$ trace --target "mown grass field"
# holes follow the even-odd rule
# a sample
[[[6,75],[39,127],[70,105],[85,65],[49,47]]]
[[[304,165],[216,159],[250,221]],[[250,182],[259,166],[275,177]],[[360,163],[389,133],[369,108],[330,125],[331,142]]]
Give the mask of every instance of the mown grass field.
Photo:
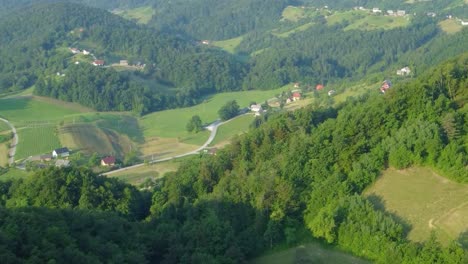
[[[253,121],[255,119],[254,115],[248,114],[243,116],[242,116],[235,119],[223,125],[218,128],[216,137],[215,138],[211,144],[213,146],[218,144],[222,144],[229,141],[231,139],[236,135],[238,135],[244,133],[248,130],[250,125]]]
[[[128,170],[113,174],[112,174],[107,177],[117,178],[121,180],[130,184],[138,186],[142,183],[147,179],[157,179],[163,177],[167,172],[171,172],[176,171],[179,167],[182,160],[172,160],[170,161],[164,162],[142,166],[135,169]]]
[[[337,12],[332,15],[327,17],[327,23],[331,25],[347,21],[350,24],[343,30],[373,30],[382,29],[387,30],[399,27],[404,27],[410,24],[410,19],[407,17],[397,17],[380,15],[376,15],[370,14],[366,11],[354,10],[350,10],[352,11]]]
[[[27,127],[18,129],[19,142],[15,158],[16,160],[26,158],[30,156],[45,153],[51,153],[53,149],[61,147],[59,139],[56,133],[56,126],[39,126],[37,127]]]
[[[250,261],[250,264],[292,264],[315,263],[328,263],[351,264],[358,264],[371,263],[367,261],[345,253],[333,248],[327,247],[316,242],[313,242],[264,256]]]
[[[199,115],[204,123],[208,124],[213,122],[218,119],[218,110],[227,102],[235,99],[241,108],[247,107],[251,101],[259,102],[263,102],[267,99],[287,89],[291,89],[292,85],[288,85],[274,90],[260,91],[250,91],[234,92],[218,94],[208,99],[203,103],[192,107],[162,111],[150,114],[145,116],[140,119],[140,125],[146,138],[155,137],[163,137],[172,138],[176,137],[183,138],[190,136],[190,135],[185,128],[188,121],[194,115]]]
[[[144,7],[140,7],[132,9],[122,10],[116,10],[112,12],[115,14],[121,16],[126,19],[134,21],[141,24],[147,24],[151,19],[155,12],[155,10],[150,6],[146,6]]]
[[[220,48],[228,52],[233,54],[236,52],[236,48],[239,46],[243,39],[243,36],[240,36],[235,38],[219,41],[214,41],[213,40],[212,45]]]
[[[463,28],[463,27],[460,22],[453,19],[447,19],[442,21],[438,24],[441,29],[448,34],[454,34],[462,30]]]
[[[432,169],[417,167],[402,170],[388,169],[383,174],[372,187],[365,191],[365,195],[379,208],[395,214],[403,219],[410,225],[410,230],[408,236],[409,239],[415,241],[423,241],[427,239],[432,231],[435,231],[442,242],[446,244],[451,240],[456,240],[462,232],[468,231],[468,185],[456,183],[438,175]]]
[[[298,33],[299,32],[304,31],[308,29],[314,25],[313,21],[308,23],[304,24],[293,29],[285,32],[279,33],[272,31],[272,34],[278,37],[286,38],[290,36],[292,34]]]

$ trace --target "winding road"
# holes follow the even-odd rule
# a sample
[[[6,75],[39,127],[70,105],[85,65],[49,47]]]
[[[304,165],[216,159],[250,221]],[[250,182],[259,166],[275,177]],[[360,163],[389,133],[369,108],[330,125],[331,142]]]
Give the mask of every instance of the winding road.
[[[216,136],[218,127],[235,119],[244,115],[239,115],[235,117],[226,121],[222,122],[218,120],[209,125],[205,127],[207,130],[211,131],[210,135],[207,141],[200,147],[195,150],[182,154],[170,157],[159,159],[149,161],[150,164],[162,162],[184,157],[197,154],[208,146],[213,141]],[[144,163],[140,163],[135,165],[103,173],[101,174],[107,176],[116,173],[136,168],[146,165]]]
[[[13,141],[11,145],[11,147],[9,151],[9,163],[10,165],[14,163],[15,160],[14,157],[16,153],[16,148],[19,141],[19,137],[18,137],[16,129],[8,120],[1,118],[0,117],[0,121],[2,121],[6,123],[11,129],[13,134]]]

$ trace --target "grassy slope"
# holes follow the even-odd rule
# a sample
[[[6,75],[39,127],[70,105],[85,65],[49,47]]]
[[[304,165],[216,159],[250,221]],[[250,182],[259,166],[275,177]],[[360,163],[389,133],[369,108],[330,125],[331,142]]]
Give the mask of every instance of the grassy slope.
[[[21,170],[14,168],[10,168],[8,172],[5,174],[0,175],[0,181],[5,181],[15,179],[25,178],[31,175],[32,173]]]
[[[306,244],[268,255],[255,259],[250,262],[252,264],[290,264],[313,263],[329,263],[352,264],[370,263],[369,262],[352,256],[332,248],[327,247],[315,242]]]
[[[352,11],[337,12],[326,18],[329,25],[340,23],[347,21],[350,23],[344,30],[367,30],[386,29],[384,30],[392,29],[398,27],[403,27],[409,25],[410,21],[408,17],[394,17],[379,15],[372,15],[365,11],[352,10]]]
[[[8,154],[9,148],[8,146],[9,142],[3,142],[5,143],[0,143],[0,166],[2,166],[2,167],[8,164]]]
[[[422,241],[428,238],[432,230],[436,231],[440,238],[445,243],[452,239],[457,239],[459,234],[468,229],[468,185],[464,184],[458,184],[440,176],[427,168],[422,168],[417,167],[399,171],[394,169],[388,169],[375,184],[364,193],[379,207],[395,214],[407,221],[411,226],[409,234],[409,239],[415,241]]]
[[[157,179],[163,177],[165,173],[175,171],[180,167],[181,160],[173,160],[171,161],[163,162],[140,167],[133,169],[124,171],[108,176],[109,177],[114,177],[131,184],[135,185],[139,185],[149,178],[152,179]]]
[[[212,45],[220,48],[230,53],[234,54],[236,49],[242,41],[243,40],[243,36],[240,36],[235,38],[219,41],[214,41],[213,40]]]
[[[250,124],[252,123],[255,118],[253,115],[244,115],[218,128],[217,134],[214,140],[211,145],[215,145],[228,141],[233,137],[236,135],[241,134],[249,129]]]

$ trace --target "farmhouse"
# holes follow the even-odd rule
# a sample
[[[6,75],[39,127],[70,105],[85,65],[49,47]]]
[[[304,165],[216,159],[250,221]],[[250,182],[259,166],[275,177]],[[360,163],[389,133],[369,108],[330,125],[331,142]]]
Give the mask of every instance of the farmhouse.
[[[402,76],[409,75],[411,72],[410,68],[407,66],[401,69],[397,70],[397,75]]]
[[[292,94],[292,99],[293,101],[297,101],[301,99],[302,97],[302,95],[298,92],[296,92]]]
[[[255,116],[260,116],[263,111],[262,106],[259,104],[254,104],[250,106],[250,110],[254,113]]]
[[[120,60],[120,64],[119,62],[120,66],[128,66],[129,64],[127,60]]]
[[[82,51],[83,55],[88,55],[91,53],[89,51],[85,50]]]
[[[66,147],[62,147],[64,148],[60,148],[53,150],[52,155],[53,158],[63,157],[67,157],[71,154],[68,152],[70,152],[68,148]]]
[[[383,13],[381,12],[383,11],[378,8],[373,8],[372,11],[374,13]]]
[[[104,166],[108,167],[110,166],[114,166],[116,161],[115,157],[111,156],[110,156],[103,158],[101,161],[101,166]]]
[[[92,65],[97,66],[103,66],[105,64],[104,60],[94,60],[92,64]]]
[[[316,90],[318,91],[323,89],[325,87],[321,84],[317,84],[316,86]]]
[[[69,167],[70,166],[70,162],[71,161],[67,160],[60,159],[55,162],[55,166],[61,168]]]
[[[331,96],[337,92],[335,90],[331,90],[329,91],[328,92],[328,96]]]

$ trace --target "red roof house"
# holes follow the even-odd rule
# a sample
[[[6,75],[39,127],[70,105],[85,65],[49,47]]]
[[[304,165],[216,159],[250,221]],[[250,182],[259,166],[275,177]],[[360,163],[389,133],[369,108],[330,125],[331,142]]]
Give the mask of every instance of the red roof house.
[[[316,90],[321,90],[325,87],[321,84],[317,84],[316,86]]]
[[[96,60],[91,63],[95,66],[103,66],[105,62],[103,61],[105,60]]]
[[[116,161],[115,157],[111,156],[110,156],[103,158],[101,161],[101,166],[114,166]]]
[[[300,100],[302,96],[299,92],[296,92],[292,94],[292,98],[294,102],[295,101]]]

